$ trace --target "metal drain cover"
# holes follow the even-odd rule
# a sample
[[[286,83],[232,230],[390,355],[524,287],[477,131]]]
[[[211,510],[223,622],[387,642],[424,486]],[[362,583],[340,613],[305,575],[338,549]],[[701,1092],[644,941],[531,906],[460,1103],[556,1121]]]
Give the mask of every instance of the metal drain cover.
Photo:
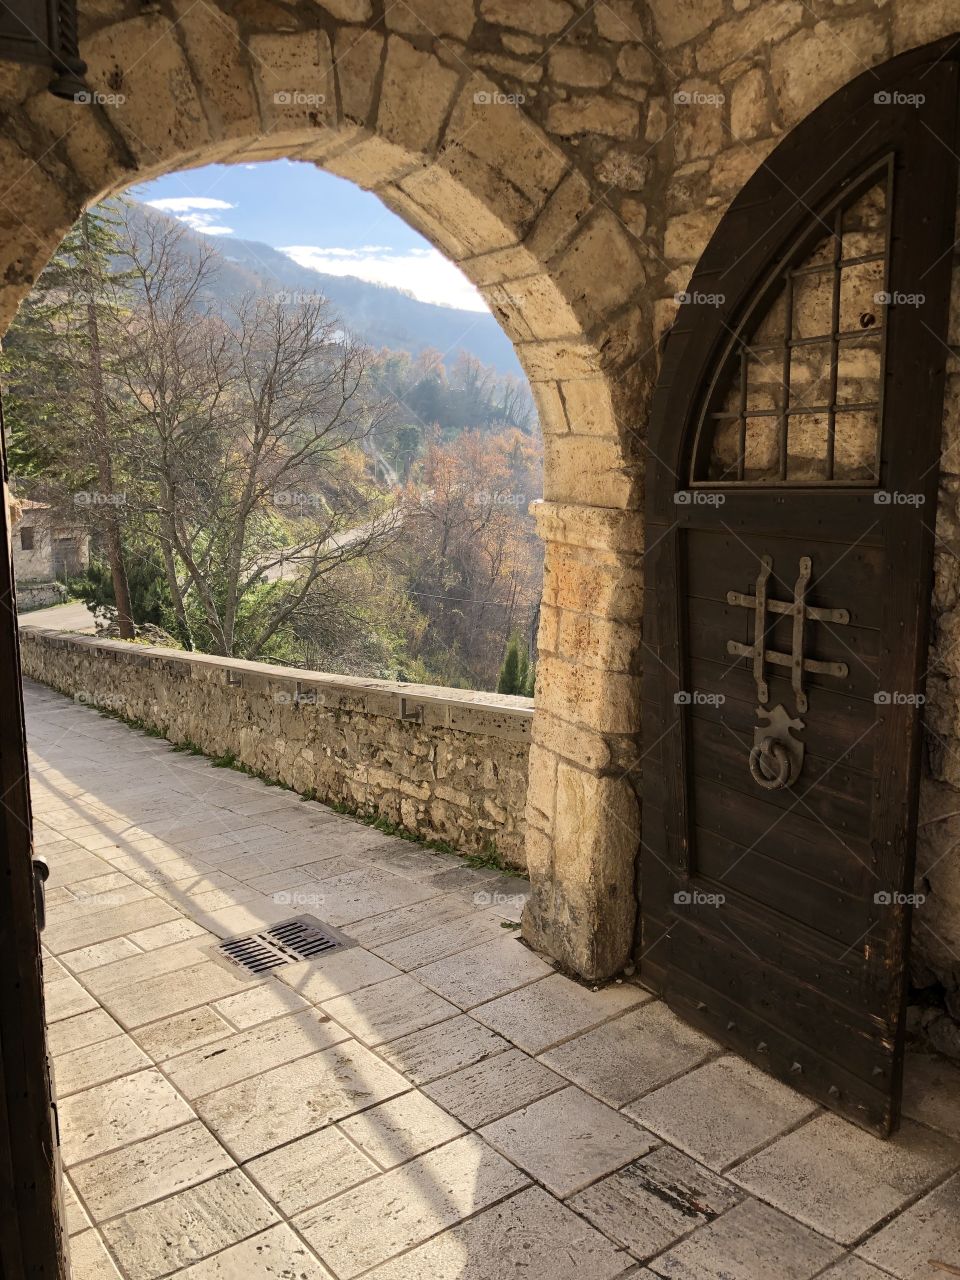
[[[303,915],[277,923],[257,932],[227,938],[215,947],[216,954],[233,965],[253,974],[259,975],[286,964],[300,961],[354,945],[354,941],[313,916]]]

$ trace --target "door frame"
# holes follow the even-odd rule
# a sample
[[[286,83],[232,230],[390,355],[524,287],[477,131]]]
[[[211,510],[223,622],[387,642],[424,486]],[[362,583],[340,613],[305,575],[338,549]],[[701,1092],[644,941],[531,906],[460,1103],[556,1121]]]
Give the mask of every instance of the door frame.
[[[675,495],[726,487],[690,479],[702,396],[753,301],[764,294],[776,268],[809,230],[812,217],[869,165],[874,144],[877,158],[899,146],[900,152],[923,131],[900,107],[873,138],[857,124],[881,109],[876,95],[903,87],[937,67],[929,83],[934,106],[957,141],[958,40],[945,39],[898,57],[851,80],[787,135],[740,192],[721,221],[691,276],[686,303],[666,338],[650,423],[646,493],[646,567],[643,693],[648,728],[644,735],[643,835],[638,863],[639,922],[636,955],[642,981],[667,999],[680,1015],[755,1062],[760,1042],[771,1059],[787,1046],[775,1046],[761,1018],[738,1025],[723,1010],[722,996],[711,1012],[693,992],[671,991],[673,932],[683,933],[673,915],[656,918],[655,905],[684,883],[688,858],[686,709],[670,705],[683,685],[683,638],[680,527],[687,521]],[[900,892],[912,891],[920,767],[920,715],[907,706],[887,714],[877,748],[880,789],[898,797],[879,848],[876,867],[885,888],[901,872]],[[907,554],[912,589],[886,606],[887,624],[907,625],[917,642],[895,667],[901,680],[879,688],[922,689],[933,581],[933,534],[920,535],[914,526],[905,537],[898,577],[904,580]],[[906,989],[905,971],[892,983],[877,946],[863,962],[868,981],[891,993],[880,1022],[897,1027],[889,1082],[893,1109],[855,1106],[840,1099],[828,1080],[803,1079],[804,1091],[863,1126],[885,1135],[897,1127]],[[915,386],[919,371],[941,424],[947,350],[935,335],[946,332],[952,277],[952,253],[925,279],[927,339],[902,346]],[[897,241],[901,267],[922,260],[917,246],[953,240],[956,219],[957,165],[940,163],[930,187],[928,225]],[[939,423],[935,439],[908,440],[882,441],[883,460],[925,495],[924,518],[935,519],[939,470]],[[894,533],[912,514],[906,508],[884,509],[888,545],[898,546]],[[885,345],[893,347],[906,314],[894,307],[888,311]],[[909,907],[895,921],[909,955]],[[903,381],[899,370],[885,368],[885,391]],[[791,490],[769,485],[765,492],[789,504]],[[681,726],[679,740],[669,737],[670,724]],[[793,525],[784,506],[784,534]],[[872,490],[862,490],[862,501],[872,502]]]

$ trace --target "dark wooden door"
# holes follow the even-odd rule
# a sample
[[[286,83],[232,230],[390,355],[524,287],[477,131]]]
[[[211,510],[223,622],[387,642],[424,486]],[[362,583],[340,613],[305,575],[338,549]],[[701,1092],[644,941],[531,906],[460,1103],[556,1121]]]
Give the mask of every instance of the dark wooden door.
[[[641,856],[640,976],[686,1018],[765,1069],[871,1130],[887,1135],[898,1121],[919,755],[956,194],[957,64],[936,54],[899,61],[848,86],[784,141],[728,212],[698,266],[667,342],[652,423],[648,492],[643,842]]]
[[[0,592],[0,900],[0,1274],[5,1280],[23,1277],[57,1280],[68,1273],[61,1228],[58,1141],[46,1050],[39,933],[32,862],[31,817],[12,560],[6,462],[0,413]]]

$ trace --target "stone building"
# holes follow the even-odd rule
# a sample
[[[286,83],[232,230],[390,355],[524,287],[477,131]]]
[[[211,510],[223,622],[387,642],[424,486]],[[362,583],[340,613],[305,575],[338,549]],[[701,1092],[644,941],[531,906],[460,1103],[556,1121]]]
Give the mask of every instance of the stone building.
[[[18,602],[21,608],[58,602],[64,595],[63,581],[66,577],[80,574],[89,565],[90,535],[81,527],[67,525],[58,520],[49,504],[25,498],[11,500],[10,508],[13,530],[13,561],[18,590]]]
[[[648,541],[643,499],[665,481],[650,431],[660,367],[696,331],[698,306],[714,327],[722,299],[713,259],[701,257],[729,210],[741,218],[743,255],[727,250],[731,268],[767,239],[771,270],[790,247],[777,239],[777,219],[846,217],[853,205],[829,203],[833,166],[840,195],[855,182],[843,167],[854,142],[864,151],[865,199],[886,148],[926,176],[886,187],[847,224],[823,223],[831,258],[817,260],[813,240],[789,267],[836,270],[825,295],[798,306],[802,324],[826,304],[825,326],[807,331],[833,350],[822,368],[807,364],[809,384],[825,380],[831,479],[871,485],[873,446],[865,422],[837,424],[838,412],[879,413],[882,380],[929,374],[929,405],[946,375],[945,449],[931,476],[940,487],[935,540],[931,524],[913,582],[919,586],[911,635],[925,638],[929,621],[930,652],[905,686],[876,690],[877,723],[906,725],[902,762],[866,763],[862,783],[880,806],[912,761],[923,758],[918,892],[925,899],[914,935],[913,970],[925,989],[940,991],[928,1018],[942,1044],[957,1045],[952,1017],[960,1013],[960,467],[952,457],[960,409],[960,284],[954,286],[949,329],[938,284],[896,281],[927,293],[944,329],[931,348],[906,343],[897,368],[882,366],[879,344],[837,367],[846,309],[856,327],[886,333],[887,280],[870,270],[844,275],[847,267],[888,260],[890,247],[939,235],[950,217],[947,248],[927,264],[932,282],[952,263],[952,214],[956,196],[954,41],[960,31],[957,0],[80,0],[80,45],[92,100],[83,105],[56,99],[44,67],[0,66],[0,303],[4,325],[83,206],[137,181],[193,165],[287,157],[318,165],[373,191],[455,262],[478,287],[511,338],[534,389],[545,436],[544,500],[535,506],[547,553],[526,809],[526,861],[534,890],[523,932],[567,970],[594,981],[639,963],[642,972],[656,941],[638,932],[638,849],[657,847],[657,743],[670,730],[644,705],[644,678],[661,681],[658,646],[666,642],[642,626],[659,536]],[[816,473],[821,424],[794,437],[780,478],[804,487]],[[858,1001],[848,951],[876,983],[888,972],[873,942],[852,939],[835,968]],[[742,344],[743,398],[726,411],[746,431],[763,410],[764,382],[749,382],[749,345]],[[772,478],[776,460],[747,434],[739,480]],[[922,752],[910,726],[881,710],[925,695],[926,740]],[[897,220],[892,203],[931,182],[912,231]],[[910,815],[875,845],[877,860],[912,842]],[[704,455],[724,471],[738,451],[721,430]],[[847,601],[792,615],[825,625],[829,611],[839,634]],[[904,938],[903,882],[878,884],[897,906],[894,936]],[[847,234],[879,237],[849,261],[837,247]],[[875,116],[842,148],[836,132],[875,106]],[[893,297],[892,333],[920,313]],[[805,699],[803,625],[794,693]],[[743,600],[754,590],[754,571],[729,584]],[[817,179],[791,191],[791,179],[819,161]],[[778,350],[792,343],[782,323],[767,335]],[[884,988],[896,1004],[906,984],[901,972]],[[924,109],[939,111],[943,129],[924,127]],[[773,757],[765,747],[758,766],[767,783]],[[872,602],[883,600],[883,577],[871,583]],[[829,677],[855,664],[840,653]],[[748,234],[761,195],[759,232]]]

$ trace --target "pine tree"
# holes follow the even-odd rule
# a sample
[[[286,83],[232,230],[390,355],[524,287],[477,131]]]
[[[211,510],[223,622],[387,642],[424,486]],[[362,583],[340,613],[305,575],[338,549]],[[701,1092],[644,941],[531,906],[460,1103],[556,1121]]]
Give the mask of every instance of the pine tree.
[[[116,266],[121,240],[107,207],[84,212],[59,247],[12,326],[5,347],[3,367],[7,379],[6,420],[10,435],[11,464],[15,474],[51,483],[63,495],[95,490],[99,500],[86,506],[86,515],[101,536],[108,559],[121,637],[132,638],[135,633],[124,551],[112,445],[115,431],[105,387],[108,359],[102,330],[125,287],[126,274]]]
[[[497,692],[503,694],[526,696],[532,691],[532,683],[533,673],[530,667],[527,645],[520,635],[515,632],[508,643],[498,679]]]

